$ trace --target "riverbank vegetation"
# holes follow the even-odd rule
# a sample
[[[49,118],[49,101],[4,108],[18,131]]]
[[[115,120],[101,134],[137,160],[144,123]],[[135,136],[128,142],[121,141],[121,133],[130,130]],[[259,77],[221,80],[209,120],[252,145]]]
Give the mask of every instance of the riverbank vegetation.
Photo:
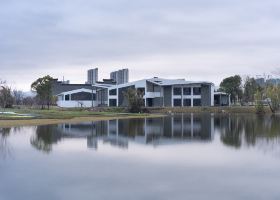
[[[280,107],[280,85],[278,84],[272,83],[268,81],[263,81],[262,83],[258,83],[256,79],[252,77],[247,76],[243,81],[239,75],[237,75],[226,78],[221,82],[219,90],[230,94],[233,105],[238,105],[242,107],[252,105],[250,106],[255,106],[255,113],[261,114],[266,112],[265,108],[267,105],[272,113],[278,112]],[[262,79],[265,80],[265,78]]]

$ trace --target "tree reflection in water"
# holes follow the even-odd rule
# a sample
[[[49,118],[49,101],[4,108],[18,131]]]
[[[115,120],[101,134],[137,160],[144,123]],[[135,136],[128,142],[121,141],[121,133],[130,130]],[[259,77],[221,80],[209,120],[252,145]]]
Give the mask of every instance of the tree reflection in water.
[[[215,117],[215,122],[216,128],[220,130],[221,135],[221,139],[224,144],[238,148],[244,145],[251,146],[255,146],[257,141],[264,140],[268,142],[278,142],[280,134],[280,116],[274,115],[262,115],[242,114],[244,115],[238,114],[231,114],[227,115],[221,115]]]
[[[244,145],[251,146],[255,146],[257,142],[266,141],[269,143],[278,143],[280,132],[280,117],[275,115],[272,116],[268,115],[262,116],[250,114],[217,114],[213,115],[209,114],[182,114],[158,118],[136,119],[113,120],[96,122],[88,122],[77,124],[66,124],[38,126],[35,133],[30,140],[32,146],[41,151],[48,153],[52,151],[52,145],[57,143],[63,138],[85,138],[87,141],[87,147],[93,149],[98,149],[98,140],[102,140],[103,142],[119,148],[127,149],[130,141],[147,145],[152,145],[173,144],[192,141],[201,142],[208,142],[213,140],[215,130],[224,145],[239,148]]]
[[[57,127],[57,125],[44,125],[42,126],[38,126],[36,130],[36,133],[33,135],[32,136],[30,140],[31,145],[37,149],[38,150],[48,153],[52,150],[52,145],[57,143],[57,142],[61,140],[61,133]]]
[[[10,155],[11,155],[11,148],[8,141],[8,138],[10,134],[11,130],[11,128],[0,128],[0,156],[4,158],[5,158]]]

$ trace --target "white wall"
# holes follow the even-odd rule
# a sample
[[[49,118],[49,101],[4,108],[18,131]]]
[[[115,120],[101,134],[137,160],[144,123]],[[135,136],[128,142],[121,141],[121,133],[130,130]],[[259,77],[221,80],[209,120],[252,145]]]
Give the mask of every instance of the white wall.
[[[84,107],[88,107],[86,108],[92,107],[92,101],[63,101],[59,100],[58,102],[57,100],[57,104],[59,107],[68,108],[73,108]],[[93,101],[93,105],[94,107],[98,106],[96,101]],[[81,105],[82,102],[82,107]]]

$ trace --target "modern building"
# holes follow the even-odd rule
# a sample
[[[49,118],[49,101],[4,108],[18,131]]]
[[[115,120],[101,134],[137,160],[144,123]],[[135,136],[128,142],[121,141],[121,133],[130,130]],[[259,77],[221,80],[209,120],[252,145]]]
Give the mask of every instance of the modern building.
[[[229,94],[222,92],[215,92],[214,95],[214,105],[217,106],[230,106],[231,104],[231,99]]]
[[[52,94],[57,97],[57,105],[60,107],[70,108],[73,107],[90,107],[103,106],[108,104],[108,88],[116,84],[112,81],[107,79],[102,82],[98,82],[94,85],[90,84],[66,84],[61,81],[54,79],[52,85]]]
[[[183,107],[206,106],[214,106],[214,84],[210,82],[195,82],[187,81],[184,79],[165,79],[154,77],[155,78],[141,80],[118,85],[112,86],[108,88],[108,98],[109,106],[119,106],[123,107],[129,105],[124,95],[124,92],[131,88],[135,89],[143,93],[144,102],[146,107]]]
[[[264,87],[267,85],[271,85],[275,86],[280,85],[280,79],[276,78],[267,78],[269,79],[261,78],[257,78],[256,81],[256,83],[259,85],[257,86]]]
[[[127,69],[120,69],[122,70],[115,71],[110,73],[110,78],[115,81],[117,85],[120,84],[128,83],[129,81],[129,70]]]
[[[96,84],[98,81],[98,68],[93,68],[95,69],[89,69],[87,72],[87,82],[85,83],[90,84]]]

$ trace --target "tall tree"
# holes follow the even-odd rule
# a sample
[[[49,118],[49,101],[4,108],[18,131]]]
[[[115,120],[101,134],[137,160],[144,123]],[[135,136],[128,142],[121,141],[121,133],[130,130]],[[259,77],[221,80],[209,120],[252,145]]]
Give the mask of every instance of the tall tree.
[[[243,99],[245,102],[253,102],[255,99],[255,94],[257,93],[258,87],[258,86],[255,79],[253,78],[251,78],[247,76],[245,80],[244,86],[244,90]]]
[[[7,86],[2,85],[1,87],[0,85],[0,101],[1,107],[5,108],[9,108],[12,107],[13,103],[14,100],[11,92],[11,88]]]
[[[237,99],[238,101],[242,96],[242,91],[241,86],[242,80],[240,76],[239,75],[235,75],[224,79],[223,80],[220,85],[220,90],[227,93],[231,95],[231,99],[235,104]]]
[[[268,101],[271,111],[274,113],[279,110],[280,106],[280,86],[275,86],[271,85],[267,87],[266,91],[266,95],[269,100],[269,103]]]
[[[41,104],[41,108],[44,109],[44,105],[48,105],[47,106],[49,110],[50,105],[52,101],[52,82],[53,78],[50,76],[48,75],[41,78],[39,78],[34,82],[32,83],[31,88],[32,90],[36,91],[38,99],[39,99]]]
[[[16,105],[21,105],[23,103],[24,93],[20,90],[15,90],[17,89],[13,90],[13,94],[14,100]]]
[[[124,93],[124,95],[126,99],[128,102],[128,107],[130,112],[134,113],[138,113],[142,111],[142,107],[144,106],[143,92],[140,91],[132,88],[128,88]]]

